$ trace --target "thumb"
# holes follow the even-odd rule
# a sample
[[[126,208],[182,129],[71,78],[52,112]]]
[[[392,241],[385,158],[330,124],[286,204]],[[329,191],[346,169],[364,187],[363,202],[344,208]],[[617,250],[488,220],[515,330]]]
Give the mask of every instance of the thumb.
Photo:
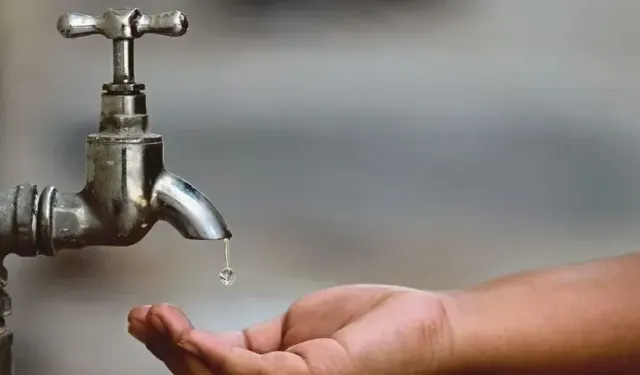
[[[228,345],[211,333],[194,330],[190,330],[183,337],[178,345],[189,353],[200,358],[205,365],[213,372],[220,372],[231,375],[251,375],[255,374],[274,375],[284,373],[294,375],[309,375],[310,371],[304,359],[293,353],[278,351],[262,354],[255,353],[242,347]]]

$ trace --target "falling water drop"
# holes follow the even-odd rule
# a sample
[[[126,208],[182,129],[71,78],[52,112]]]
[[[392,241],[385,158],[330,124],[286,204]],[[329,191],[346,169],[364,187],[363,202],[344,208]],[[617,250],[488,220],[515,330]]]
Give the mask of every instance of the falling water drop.
[[[233,269],[225,267],[220,273],[220,280],[222,284],[226,286],[230,286],[235,283],[236,279]]]
[[[235,283],[236,277],[233,270],[230,266],[229,247],[229,239],[224,239],[225,266],[219,275],[221,283],[226,286],[229,286]]]

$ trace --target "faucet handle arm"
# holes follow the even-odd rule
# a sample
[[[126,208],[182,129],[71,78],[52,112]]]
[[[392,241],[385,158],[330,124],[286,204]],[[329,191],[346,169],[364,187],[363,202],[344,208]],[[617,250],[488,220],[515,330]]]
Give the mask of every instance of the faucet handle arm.
[[[58,31],[64,38],[74,38],[97,34],[102,34],[102,30],[100,26],[101,18],[89,15],[77,13],[66,13],[59,17],[57,24]]]
[[[173,11],[152,15],[144,15],[136,8],[129,9],[110,9],[101,16],[96,16],[77,13],[66,13],[59,17],[57,24],[58,31],[64,38],[76,38],[91,35],[100,34],[111,40],[136,39],[145,34],[156,34],[175,37],[184,35],[188,28],[188,21],[186,15],[179,11]]]
[[[168,12],[152,15],[144,15],[139,18],[137,26],[138,33],[142,35],[150,33],[155,34],[173,37],[178,37],[183,35],[187,32],[188,26],[188,21],[186,15],[179,11],[170,11]]]

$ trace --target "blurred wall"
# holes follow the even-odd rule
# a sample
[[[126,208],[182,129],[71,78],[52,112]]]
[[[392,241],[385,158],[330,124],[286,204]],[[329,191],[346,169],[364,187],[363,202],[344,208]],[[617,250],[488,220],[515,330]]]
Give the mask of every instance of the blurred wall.
[[[219,284],[217,275],[223,264],[222,243],[185,242],[169,225],[158,225],[140,245],[125,249],[89,249],[48,259],[7,259],[15,313],[9,322],[16,331],[16,374],[158,374],[163,368],[125,333],[125,317],[131,305],[166,301],[183,306],[197,325],[210,329],[232,329],[275,315],[301,294],[338,283],[379,282],[434,289],[458,287],[514,271],[630,252],[638,248],[640,217],[640,133],[639,129],[640,3],[634,0],[325,1],[213,0],[150,1],[4,0],[0,77],[2,108],[2,182],[8,187],[24,181],[80,190],[84,179],[84,136],[98,127],[100,85],[111,77],[110,44],[99,36],[67,41],[55,32],[56,17],[66,11],[101,13],[105,8],[134,5],[149,13],[179,8],[191,16],[191,32],[179,39],[149,36],[137,43],[137,77],[146,84],[153,129],[165,136],[167,166],[206,192],[227,218],[235,235],[230,247],[239,282],[228,289]]]

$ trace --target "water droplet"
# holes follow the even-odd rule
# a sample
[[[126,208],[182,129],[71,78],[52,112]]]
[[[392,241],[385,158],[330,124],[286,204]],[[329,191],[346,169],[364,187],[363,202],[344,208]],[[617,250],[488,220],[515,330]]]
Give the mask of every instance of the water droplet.
[[[236,277],[232,268],[226,267],[220,272],[220,273],[219,277],[222,284],[226,286],[229,286],[235,283],[236,279]]]
[[[141,226],[143,228],[145,228],[149,225],[146,223],[142,223]]]

